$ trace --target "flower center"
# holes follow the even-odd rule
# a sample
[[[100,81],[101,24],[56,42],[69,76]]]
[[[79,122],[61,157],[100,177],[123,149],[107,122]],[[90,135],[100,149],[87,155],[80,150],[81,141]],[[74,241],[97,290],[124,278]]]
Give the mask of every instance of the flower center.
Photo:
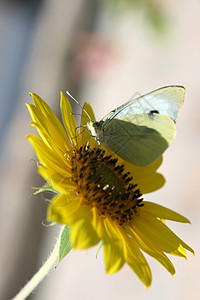
[[[133,220],[134,214],[138,212],[139,207],[143,206],[142,201],[141,194],[136,184],[131,183],[133,177],[131,177],[129,172],[124,171],[124,165],[117,165],[117,159],[113,159],[112,156],[106,156],[105,151],[99,148],[91,149],[87,147],[81,148],[73,150],[72,161],[72,166],[73,180],[77,186],[77,192],[83,196],[83,199],[80,205],[90,206],[91,208],[96,207],[99,215],[104,218],[108,217],[117,222],[118,224],[123,226]]]

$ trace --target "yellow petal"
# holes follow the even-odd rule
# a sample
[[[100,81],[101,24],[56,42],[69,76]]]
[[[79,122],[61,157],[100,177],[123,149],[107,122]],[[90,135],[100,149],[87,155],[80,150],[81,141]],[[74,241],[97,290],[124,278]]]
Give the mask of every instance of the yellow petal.
[[[39,134],[45,143],[50,147],[51,147],[51,144],[49,142],[49,137],[48,133],[47,126],[44,120],[45,119],[42,115],[41,113],[39,117],[38,116],[39,113],[38,110],[34,105],[30,104],[26,104],[30,114],[33,121],[30,125],[36,127],[38,131]]]
[[[135,236],[136,239],[138,243],[140,249],[142,250],[155,259],[162,265],[164,266],[167,271],[173,275],[175,274],[175,269],[172,263],[166,255],[161,251],[159,251],[153,247],[148,247],[140,238],[132,229],[133,228],[129,228],[130,230],[130,235],[133,236],[131,235]]]
[[[139,187],[142,194],[145,194],[153,192],[161,188],[165,183],[165,179],[162,174],[156,173],[154,173],[148,176],[146,174],[142,179],[138,179],[138,182],[134,177],[135,182],[137,182]]]
[[[44,144],[37,136],[33,135],[29,135],[27,138],[32,145],[40,162],[45,166],[47,166],[56,172],[63,174],[67,174],[67,172],[65,168],[66,167],[62,160],[58,157],[58,155]]]
[[[137,167],[133,165],[128,163],[129,164],[126,163],[127,170],[134,176],[134,181],[137,182],[141,192],[144,194],[149,193],[161,188],[165,183],[165,181],[164,177],[160,174],[155,171],[160,167],[163,159],[162,156],[155,161],[151,164],[145,167]]]
[[[190,252],[192,249],[188,246],[179,238],[164,224],[159,220],[149,215],[145,212],[141,210],[139,216],[136,215],[135,218],[133,225],[132,223],[132,228],[146,245],[150,247],[154,247],[160,251],[162,251],[173,254],[175,251],[176,255],[187,257],[186,256],[183,252],[179,252],[179,248],[182,244],[185,248],[185,244]]]
[[[59,154],[59,153],[63,154],[64,153],[71,148],[69,145],[69,140],[67,136],[63,137],[52,122],[41,113],[42,112],[38,110],[38,108],[33,105],[27,105],[28,109],[33,120],[34,121],[30,124],[36,128],[39,134],[43,140],[50,148],[54,150]]]
[[[125,262],[122,249],[119,246],[119,242],[118,244],[113,242],[114,241],[110,241],[110,243],[104,243],[104,256],[106,271],[106,273],[111,274],[112,274],[120,270],[123,266]]]
[[[81,124],[81,130],[82,144],[85,145],[89,142],[91,148],[93,148],[95,147],[97,143],[95,139],[90,135],[92,134],[88,131],[87,126],[87,124],[90,120],[95,121],[95,117],[92,108],[89,103],[85,103],[83,107],[82,113]],[[87,111],[88,115],[86,113]],[[88,116],[89,114],[90,118]]]
[[[53,188],[58,191],[62,193],[64,193],[72,191],[75,189],[74,185],[71,180],[71,177],[69,177],[66,175],[64,176],[63,174],[57,173],[54,171],[48,168],[44,168],[43,166],[39,166],[38,169],[38,173],[49,183],[50,183]]]
[[[62,91],[61,94],[61,99],[60,103],[62,116],[63,123],[69,136],[70,140],[72,145],[75,146],[78,144],[80,147],[81,141],[81,140],[78,128],[77,127],[75,119],[73,114],[72,109],[67,97],[66,96]]]
[[[38,95],[34,93],[29,93],[32,95],[35,105],[41,112],[49,121],[49,122],[54,128],[57,134],[58,137],[59,135],[60,140],[62,140],[66,143],[68,148],[70,147],[70,145],[68,137],[62,125],[57,117],[51,109],[46,103],[46,102],[41,99]]]
[[[81,249],[86,249],[93,246],[97,244],[100,240],[95,231],[91,223],[91,221],[87,213],[86,213],[85,217],[80,219],[76,222],[75,222],[71,228],[70,232],[71,236],[71,241],[74,248]]]
[[[67,194],[63,194],[55,196],[51,201],[51,202],[48,208],[47,217],[49,221],[54,221],[63,224],[69,225],[73,224],[76,220],[79,213],[80,206],[80,202],[76,199],[74,201],[74,195],[71,193]]]
[[[147,287],[149,287],[151,283],[152,277],[150,268],[144,256],[140,250],[136,240],[135,240],[134,236],[130,237],[124,231],[123,235],[124,243],[124,254],[125,260],[131,268],[145,285]]]
[[[143,202],[144,206],[141,209],[141,210],[154,216],[163,219],[170,220],[178,222],[186,223],[190,223],[190,221],[188,219],[174,211],[165,207],[152,202],[144,201]]]
[[[108,218],[107,218],[105,219],[104,220],[105,236],[103,238],[104,241],[106,242],[112,239],[113,240],[117,240],[118,242],[120,238],[119,231],[119,226],[114,222]],[[121,227],[120,228],[121,230]]]
[[[100,240],[103,240],[105,236],[106,232],[104,224],[104,220],[100,217],[99,216],[98,212],[96,207],[92,208],[93,217],[92,220],[92,224],[96,231],[98,236],[99,236]]]

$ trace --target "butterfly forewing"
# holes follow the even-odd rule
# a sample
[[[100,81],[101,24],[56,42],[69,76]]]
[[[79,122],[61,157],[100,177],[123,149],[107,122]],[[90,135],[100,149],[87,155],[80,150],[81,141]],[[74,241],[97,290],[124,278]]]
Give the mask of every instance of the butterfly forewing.
[[[175,122],[177,118],[180,109],[183,103],[185,91],[184,87],[180,86],[167,86],[154,91],[150,93],[130,101],[127,103],[117,108],[111,112],[102,119],[104,121],[106,126],[110,120],[114,119],[118,119],[135,114],[149,113],[156,110],[160,114],[165,115],[169,117]]]

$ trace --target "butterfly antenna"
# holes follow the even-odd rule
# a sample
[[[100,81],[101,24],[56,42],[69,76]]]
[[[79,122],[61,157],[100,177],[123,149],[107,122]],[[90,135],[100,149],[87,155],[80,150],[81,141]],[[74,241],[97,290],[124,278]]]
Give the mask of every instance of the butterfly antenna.
[[[89,117],[87,116],[85,116],[85,115],[72,112],[71,115],[84,117],[87,118]]]
[[[82,109],[86,114],[90,121],[91,119],[91,118],[88,113],[81,105],[78,101],[79,100],[77,100],[71,95],[69,91],[66,91],[66,93],[69,97],[70,96],[71,99],[75,101],[75,103],[77,103]]]

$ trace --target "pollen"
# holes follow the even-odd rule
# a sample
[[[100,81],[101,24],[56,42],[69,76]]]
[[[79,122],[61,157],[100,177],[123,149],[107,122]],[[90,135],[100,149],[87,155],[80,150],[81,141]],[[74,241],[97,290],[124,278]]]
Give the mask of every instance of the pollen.
[[[133,177],[131,177],[129,172],[125,172],[125,166],[117,164],[118,160],[110,155],[106,155],[104,150],[100,148],[95,148],[91,149],[88,147],[81,147],[78,149],[74,149],[72,155],[72,179],[77,187],[77,193],[82,196],[81,205],[88,206],[92,209],[94,206],[97,210],[99,215],[103,218],[108,218],[122,226],[124,226],[133,220],[135,214],[138,213],[140,207],[143,206],[143,199],[139,189],[138,189],[137,184],[133,183]]]

